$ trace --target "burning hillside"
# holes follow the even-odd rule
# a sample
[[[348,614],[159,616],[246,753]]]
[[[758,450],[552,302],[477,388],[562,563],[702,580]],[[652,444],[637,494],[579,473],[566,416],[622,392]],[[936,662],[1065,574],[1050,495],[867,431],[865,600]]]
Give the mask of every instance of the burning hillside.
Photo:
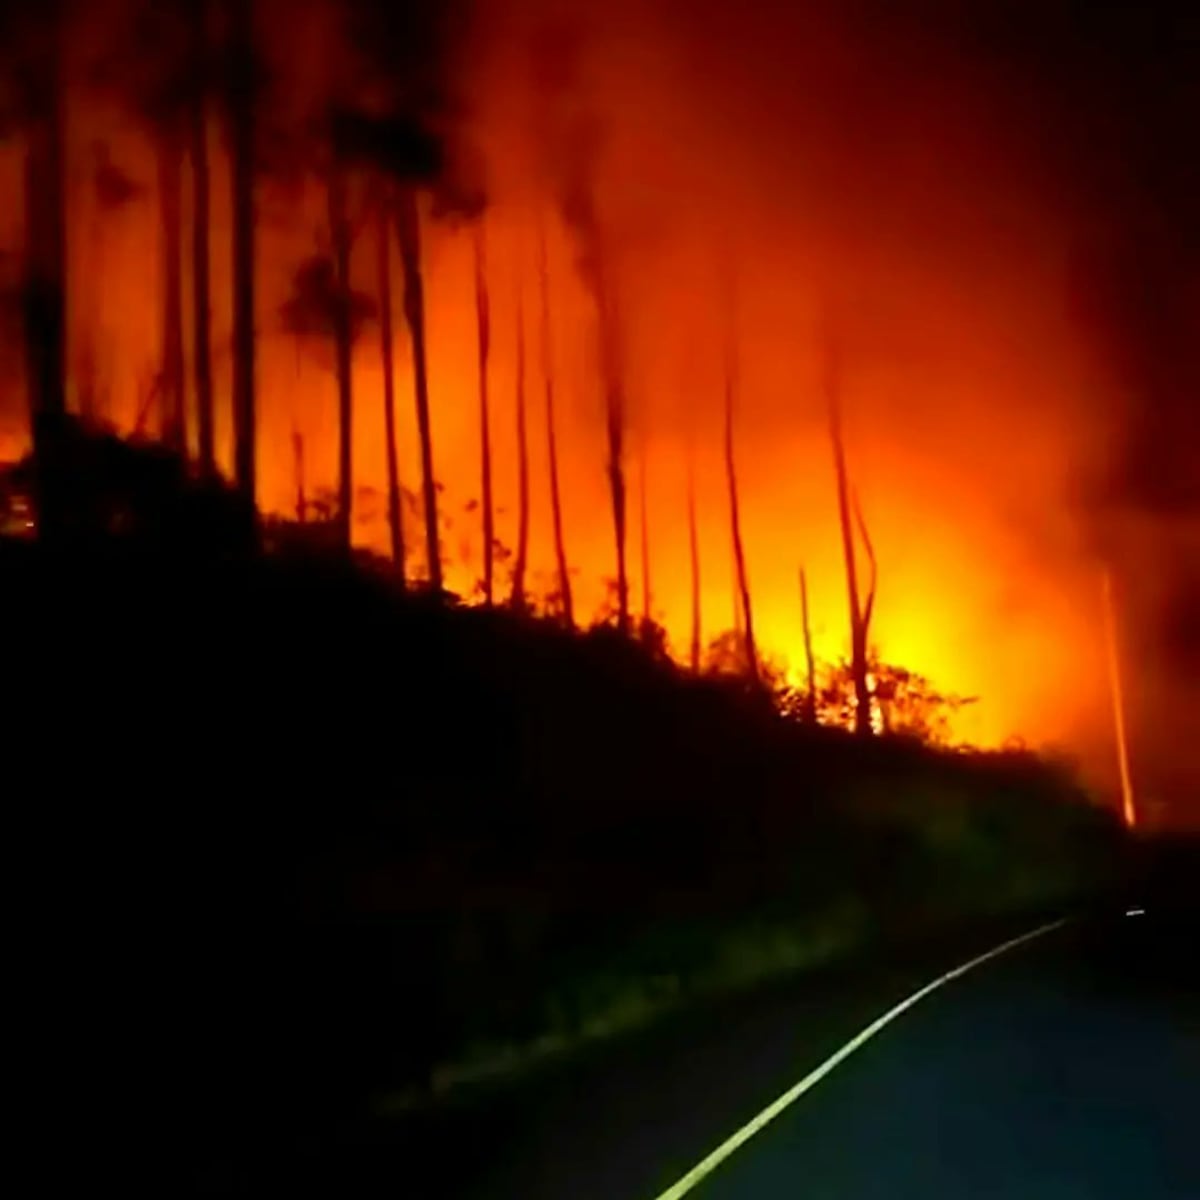
[[[202,459],[209,411],[216,465],[253,486],[265,511],[345,523],[353,543],[401,557],[408,579],[429,578],[433,544],[447,588],[466,597],[524,598],[535,608],[562,613],[565,577],[577,622],[620,610],[662,624],[679,659],[723,633],[751,626],[759,653],[802,687],[807,675],[798,573],[804,569],[813,653],[825,663],[851,654],[842,524],[827,417],[829,344],[838,345],[838,389],[863,595],[871,558],[878,578],[868,637],[879,659],[923,675],[942,693],[979,698],[955,714],[955,736],[991,746],[1014,737],[1075,747],[1115,784],[1099,586],[1102,558],[1081,487],[1105,473],[1126,431],[1119,384],[1072,300],[1079,211],[1054,158],[1054,142],[993,59],[973,51],[950,21],[883,31],[874,17],[811,4],[792,15],[671,3],[421,5],[180,3],[64,5],[59,28],[23,17],[8,42],[10,65],[56,61],[61,110],[33,95],[0,156],[3,193],[18,198],[52,122],[61,138],[66,405],[129,430],[180,440]],[[10,454],[24,445],[28,380],[10,372],[1,428]],[[37,247],[39,222],[11,203],[0,238],[17,261]]]

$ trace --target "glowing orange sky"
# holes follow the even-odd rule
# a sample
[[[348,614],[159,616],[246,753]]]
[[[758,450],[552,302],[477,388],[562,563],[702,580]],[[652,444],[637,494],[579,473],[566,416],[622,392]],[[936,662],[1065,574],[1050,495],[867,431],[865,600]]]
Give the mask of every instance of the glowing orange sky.
[[[694,443],[700,507],[704,621],[708,637],[732,625],[733,589],[719,418],[726,299],[717,283],[721,262],[736,262],[739,407],[737,435],[744,531],[757,629],[764,652],[799,665],[798,565],[808,569],[817,656],[828,660],[846,653],[848,631],[831,468],[818,380],[815,332],[823,304],[834,303],[847,349],[845,396],[851,466],[879,557],[880,583],[873,637],[885,658],[926,674],[943,689],[982,698],[962,715],[955,732],[974,741],[1070,741],[1105,726],[1096,570],[1079,545],[1065,503],[1074,472],[1104,449],[1098,383],[1064,313],[1062,229],[993,96],[920,61],[885,64],[869,44],[826,22],[805,25],[806,49],[784,74],[753,56],[721,54],[716,32],[665,20],[668,6],[612,7],[590,24],[576,102],[598,119],[606,139],[592,167],[598,209],[610,235],[628,353],[631,486],[647,449],[654,608],[678,649],[687,648],[690,614],[685,509],[687,446]],[[471,61],[472,135],[487,151],[493,205],[487,216],[494,318],[493,414],[498,538],[515,544],[514,299],[521,288],[530,330],[529,396],[534,478],[530,582],[549,589],[553,568],[536,320],[535,230],[544,221],[550,236],[566,535],[581,617],[597,611],[614,568],[591,303],[572,266],[578,248],[554,210],[555,156],[538,140],[527,53],[537,5],[490,10],[501,36],[479,39]],[[72,358],[94,336],[115,419],[128,427],[158,355],[158,244],[150,147],[113,107],[93,98],[70,109]],[[290,512],[294,495],[292,430],[304,436],[309,490],[333,486],[336,408],[330,349],[288,338],[277,315],[293,268],[321,234],[325,198],[316,182],[290,192],[268,182],[261,189],[259,420],[263,506]],[[430,232],[427,268],[435,456],[451,526],[445,542],[448,586],[469,594],[480,571],[478,519],[465,510],[478,491],[477,372],[469,236],[440,227]],[[381,491],[385,477],[378,330],[369,326],[355,352],[357,484]],[[219,401],[229,402],[228,210],[221,143],[214,123],[213,279]],[[98,138],[147,191],[93,236],[92,145]],[[384,505],[364,497],[357,511],[356,539],[385,550]],[[405,402],[400,433],[401,470],[407,487],[419,487],[415,423]],[[355,246],[356,287],[374,294],[374,244],[368,231]],[[0,436],[19,437],[19,380],[15,379]],[[410,397],[409,354],[398,324],[400,399]],[[630,543],[632,597],[639,597],[635,490]],[[291,32],[286,52],[312,49],[316,26]],[[217,430],[228,461],[228,417],[222,407]],[[16,184],[11,150],[2,163],[4,187]],[[4,243],[20,243],[11,213]]]

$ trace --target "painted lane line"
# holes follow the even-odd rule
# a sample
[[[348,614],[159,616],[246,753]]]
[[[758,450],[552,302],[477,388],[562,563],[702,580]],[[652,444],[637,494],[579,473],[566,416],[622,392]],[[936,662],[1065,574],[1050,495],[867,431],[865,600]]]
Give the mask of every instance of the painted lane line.
[[[1021,945],[1062,927],[1070,921],[1069,916],[1041,926],[997,946],[938,977],[897,1004],[874,1021],[731,1136],[655,1200],[679,1200],[691,1191],[724,1161],[781,1113],[828,1075],[842,1062],[898,1017],[933,992],[976,967]]]

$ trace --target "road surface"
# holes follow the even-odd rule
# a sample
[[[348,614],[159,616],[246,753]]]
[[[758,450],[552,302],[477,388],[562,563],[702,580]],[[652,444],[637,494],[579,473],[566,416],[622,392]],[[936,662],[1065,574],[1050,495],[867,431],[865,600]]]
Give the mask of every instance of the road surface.
[[[1200,932],[1194,916],[1147,899],[1145,913],[1127,918],[1124,906],[1077,920],[953,979],[905,1011],[686,1192],[688,1200],[935,1200],[977,1197],[1002,1200],[1200,1200]],[[390,1128],[382,1135],[341,1148],[332,1160],[302,1164],[303,1184],[291,1194],[406,1197],[415,1200],[663,1200],[692,1168],[882,1014],[949,969],[1019,931],[1009,930],[877,964],[869,971],[794,981],[767,993],[691,1014],[625,1043],[597,1048],[591,1060],[568,1062],[525,1085]]]
[[[900,1016],[745,1143],[687,1193],[696,1200],[752,1200],[796,1196],[819,1200],[899,1200],[904,1197],[986,1197],[990,1200],[1198,1200],[1200,1196],[1200,1003],[1195,976],[1200,937],[1191,921],[1150,909],[1051,933],[949,982]]]

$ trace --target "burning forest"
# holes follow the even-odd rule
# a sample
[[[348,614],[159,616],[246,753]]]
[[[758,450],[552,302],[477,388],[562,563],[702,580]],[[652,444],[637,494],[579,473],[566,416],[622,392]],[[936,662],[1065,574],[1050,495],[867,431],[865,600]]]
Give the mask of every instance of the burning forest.
[[[810,4],[792,16],[704,7],[685,23],[669,1],[596,7],[535,3],[249,3],[62,3],[4,9],[5,139],[0,151],[8,320],[0,444],[10,461],[38,442],[38,417],[63,413],[182,452],[199,472],[228,478],[265,514],[391,561],[401,583],[582,626],[608,619],[630,635],[659,628],[672,657],[696,670],[737,668],[803,695],[849,680],[852,712],[824,704],[823,717],[871,731],[886,722],[881,671],[912,679],[951,704],[944,736],[987,747],[1020,740],[1071,752],[1116,795],[1106,624],[1096,582],[1115,566],[1132,625],[1181,589],[1172,560],[1194,548],[1195,508],[1160,522],[1130,502],[1097,500],[1129,423],[1101,336],[1113,319],[1089,287],[1084,321],[1075,298],[1080,202],[1056,175],[1051,133],[1033,137],[997,63],[958,44],[952,21],[895,43],[865,17]],[[1169,695],[1161,654],[1130,634],[1133,759]],[[1154,522],[1160,558],[1148,566],[1137,523]],[[1114,238],[1112,214],[1096,211],[1089,227]]]
[[[1195,48],[1158,0],[1126,10],[1047,0],[1030,17],[1002,0],[747,0],[16,0],[0,3],[0,516],[5,741],[18,874],[39,960],[17,970],[50,1020],[27,1110],[54,1112],[52,1166],[150,1195],[336,1195],[681,1197],[731,1152],[761,1168],[745,1140],[876,1033],[909,1045],[934,1109],[1004,1134],[979,1163],[1101,1134],[1075,1156],[1091,1167],[1124,1146],[1096,1121],[1095,1079],[1161,1089],[1166,1133],[1190,1107],[1174,1074],[1198,1007],[1170,1005],[1183,935],[1184,828],[1198,821],[1200,316]],[[946,1144],[916,1154],[931,1107],[904,1105],[866,1047],[848,1085],[875,1087],[853,1118],[912,1118],[871,1140],[940,1166]],[[1033,1106],[1015,1060],[1086,1091],[1066,1138],[1047,1136],[1057,1103]],[[1157,1150],[1122,1092],[1139,1186]],[[900,1175],[839,1151],[830,1171],[870,1166],[867,1192]],[[904,1015],[942,985],[950,1021]],[[852,1039],[794,1086],[802,1053]],[[740,1128],[715,1154],[687,1138]],[[103,1104],[80,1103],[82,1080],[103,1081]]]

